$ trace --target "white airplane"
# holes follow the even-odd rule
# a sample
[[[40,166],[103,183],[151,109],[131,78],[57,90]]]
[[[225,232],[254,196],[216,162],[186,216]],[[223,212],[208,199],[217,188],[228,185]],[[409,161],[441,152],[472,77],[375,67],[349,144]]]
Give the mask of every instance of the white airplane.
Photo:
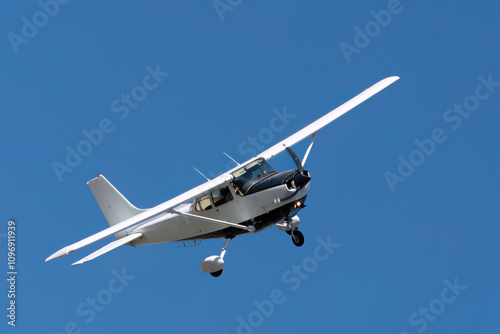
[[[300,222],[297,213],[303,208],[309,190],[311,178],[309,172],[303,169],[318,132],[328,124],[397,81],[400,77],[394,76],[380,81],[345,103],[289,137],[242,164],[217,177],[202,184],[168,201],[149,209],[140,209],[134,206],[101,174],[87,182],[110,226],[104,230],[75,243],[65,247],[48,257],[46,261],[61,257],[109,236],[114,235],[116,240],[78,261],[72,265],[82,264],[123,245],[133,246],[150,244],[197,240],[217,238],[225,238],[226,242],[220,255],[209,256],[199,263],[202,271],[216,277],[221,276],[224,266],[224,257],[230,241],[236,236],[262,230],[274,224],[278,229],[291,235],[293,243],[300,247],[304,242],[304,236],[298,229]],[[298,168],[278,173],[267,161],[286,149]],[[311,136],[310,143],[301,162],[291,147]]]

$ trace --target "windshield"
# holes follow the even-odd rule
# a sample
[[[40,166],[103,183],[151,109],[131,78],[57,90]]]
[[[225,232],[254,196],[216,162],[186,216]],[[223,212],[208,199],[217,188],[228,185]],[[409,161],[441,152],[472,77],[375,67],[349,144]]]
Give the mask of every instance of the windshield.
[[[276,172],[273,167],[266,162],[263,158],[261,158],[239,169],[232,173],[234,177],[233,184],[237,195],[241,196],[245,195],[248,191],[254,184]]]

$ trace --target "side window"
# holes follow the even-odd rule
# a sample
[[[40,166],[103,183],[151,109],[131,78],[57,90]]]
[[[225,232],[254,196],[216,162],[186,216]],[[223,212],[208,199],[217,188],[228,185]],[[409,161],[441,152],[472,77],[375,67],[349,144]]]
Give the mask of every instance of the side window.
[[[212,208],[212,204],[210,200],[209,195],[206,195],[196,200],[196,204],[195,207],[196,211],[204,211],[208,210]]]
[[[211,193],[212,197],[215,207],[219,206],[223,204],[232,200],[233,200],[233,197],[228,187],[218,189],[214,191]]]

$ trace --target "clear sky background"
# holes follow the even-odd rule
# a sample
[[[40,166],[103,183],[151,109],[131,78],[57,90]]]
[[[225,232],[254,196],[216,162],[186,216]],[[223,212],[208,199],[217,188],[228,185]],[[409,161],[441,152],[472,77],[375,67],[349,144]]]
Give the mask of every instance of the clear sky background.
[[[7,325],[7,280],[0,280],[1,333],[306,333],[500,333],[499,204],[500,44],[498,39],[500,4],[494,1],[364,1],[220,1],[216,10],[212,1],[73,1],[56,6],[31,1],[5,1],[0,1],[1,135],[2,154],[0,247],[4,279],[7,275],[6,225],[10,218],[17,222],[17,327]],[[220,252],[225,240],[202,241],[199,247],[179,248],[177,244],[122,247],[82,266],[69,265],[114,239],[110,238],[65,257],[46,263],[44,258],[61,248],[109,226],[85,183],[101,172],[136,206],[144,208],[155,206],[205,181],[192,166],[212,177],[232,166],[223,151],[240,161],[248,159],[256,147],[266,148],[320,117],[379,80],[397,74],[401,80],[321,131],[306,165],[313,177],[306,208],[299,214],[306,245],[297,249],[286,234],[273,227],[260,233],[236,238],[229,246],[223,275],[216,279],[200,271],[198,261]],[[66,165],[67,148],[76,151],[85,134],[103,124],[108,132],[82,157],[58,177],[53,162]],[[284,153],[270,162],[279,170],[294,168],[291,158]],[[146,83],[151,90],[141,88],[148,67],[162,74]],[[322,250],[318,238],[335,244],[332,255]],[[133,94],[141,101],[121,102],[122,94]],[[470,111],[453,112],[454,105],[465,104]],[[413,160],[417,167],[402,167],[403,161]],[[427,154],[423,153],[415,141],[426,143]],[[295,150],[301,157],[307,145],[299,145]],[[434,132],[440,142],[428,143]],[[52,15],[40,14],[43,6]]]

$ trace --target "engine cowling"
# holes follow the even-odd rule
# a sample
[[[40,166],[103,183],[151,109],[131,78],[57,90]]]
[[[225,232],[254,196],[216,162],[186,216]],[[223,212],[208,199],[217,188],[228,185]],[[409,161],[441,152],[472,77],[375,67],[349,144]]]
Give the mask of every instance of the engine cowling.
[[[221,257],[217,255],[213,255],[208,257],[202,261],[200,262],[200,266],[201,270],[205,273],[214,273],[220,271],[224,268],[224,261]]]

